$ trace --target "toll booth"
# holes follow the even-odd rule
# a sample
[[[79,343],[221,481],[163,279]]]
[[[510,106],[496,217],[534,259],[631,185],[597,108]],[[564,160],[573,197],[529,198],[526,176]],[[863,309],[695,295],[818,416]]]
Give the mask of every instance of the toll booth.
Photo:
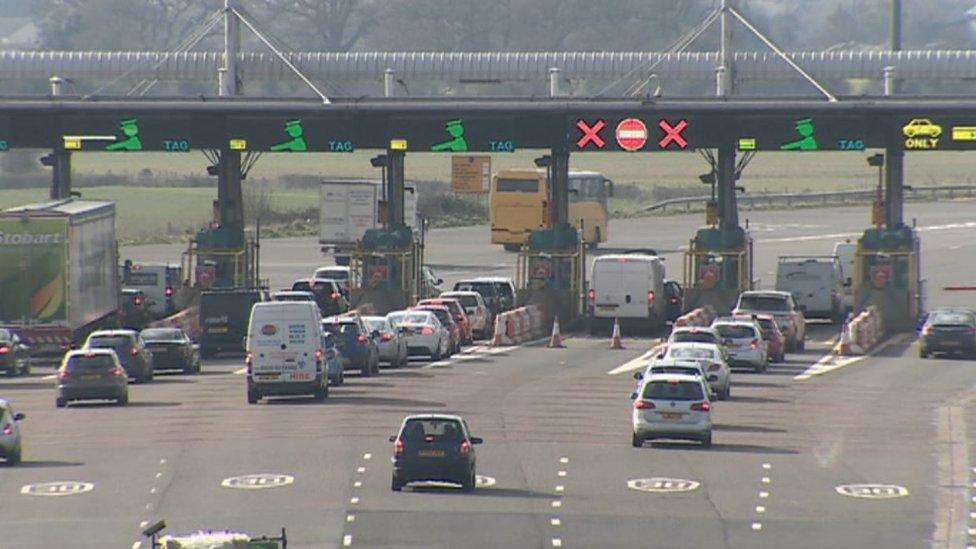
[[[877,307],[881,312],[886,329],[893,331],[913,330],[924,307],[924,282],[920,277],[919,251],[920,247],[916,232],[910,227],[903,226],[893,230],[874,228],[866,230],[858,242],[855,255],[854,290],[854,303],[856,312],[873,305]]]
[[[393,226],[389,229],[372,229],[367,231],[350,256],[351,279],[350,284],[350,303],[353,308],[362,308],[376,314],[383,314],[408,307],[419,300],[422,262],[422,247],[415,239],[411,228],[402,224]]]
[[[190,242],[187,250],[183,252],[181,263],[186,285],[203,290],[225,288],[255,288],[267,285],[267,281],[261,281],[259,269],[260,255],[260,247],[257,235],[249,231],[232,230],[219,227],[200,230]]]
[[[755,284],[753,273],[753,240],[746,229],[739,227],[728,230],[712,227],[699,229],[695,237],[690,241],[689,248],[684,255],[684,307],[685,311],[708,305],[712,306],[720,315],[729,313],[735,305],[739,294],[744,291],[753,289]]]
[[[516,268],[516,284],[519,305],[541,304],[547,312],[559,315],[561,322],[568,323],[580,316],[584,310],[582,306],[585,290],[585,244],[579,237],[578,230],[567,224],[562,224],[550,229],[532,231],[526,245],[519,251]]]

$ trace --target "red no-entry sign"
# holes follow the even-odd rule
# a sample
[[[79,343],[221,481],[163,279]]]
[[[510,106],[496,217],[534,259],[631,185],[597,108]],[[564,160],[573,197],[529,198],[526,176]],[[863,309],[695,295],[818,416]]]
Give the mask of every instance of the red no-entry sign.
[[[628,118],[621,121],[616,128],[616,139],[620,147],[627,151],[636,151],[642,148],[646,143],[648,136],[647,126],[641,120],[634,118]]]

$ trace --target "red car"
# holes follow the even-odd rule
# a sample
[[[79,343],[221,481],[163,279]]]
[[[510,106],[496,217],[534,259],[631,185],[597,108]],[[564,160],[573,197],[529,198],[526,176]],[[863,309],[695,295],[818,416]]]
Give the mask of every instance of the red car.
[[[450,334],[450,347],[448,356],[461,351],[461,340],[463,336],[459,325],[455,322],[449,308],[443,305],[423,304],[412,308],[418,310],[423,310],[432,312],[447,329]]]
[[[472,325],[468,318],[463,306],[457,299],[451,298],[432,298],[419,301],[417,306],[434,305],[444,306],[448,308],[454,321],[459,325],[461,332],[461,344],[466,345],[473,343],[473,332]]]
[[[748,317],[742,314],[741,318],[751,318],[759,324],[763,332],[763,336],[767,343],[767,351],[770,361],[775,362],[783,362],[785,359],[785,353],[786,339],[783,333],[771,315],[757,314]]]

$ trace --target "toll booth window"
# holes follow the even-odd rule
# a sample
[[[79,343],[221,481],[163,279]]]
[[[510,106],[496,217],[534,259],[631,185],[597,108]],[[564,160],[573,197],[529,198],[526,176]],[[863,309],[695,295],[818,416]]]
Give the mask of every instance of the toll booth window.
[[[569,198],[570,202],[604,202],[606,199],[603,178],[598,178],[588,177],[586,178],[574,178],[570,180],[569,188],[571,190]]]
[[[535,193],[539,193],[539,181],[534,179],[530,180],[524,179],[498,179],[496,185],[496,192],[514,192]]]

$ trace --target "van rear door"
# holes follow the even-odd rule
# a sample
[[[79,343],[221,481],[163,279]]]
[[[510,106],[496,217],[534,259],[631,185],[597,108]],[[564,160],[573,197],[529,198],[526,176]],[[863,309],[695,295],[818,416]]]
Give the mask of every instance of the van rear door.
[[[312,309],[314,305],[309,302],[275,302],[255,306],[249,329],[249,349],[251,353],[253,378],[256,383],[267,382],[310,382],[314,380],[316,371],[316,353],[321,341],[316,316]]]
[[[646,318],[649,312],[647,299],[649,291],[654,290],[651,281],[651,263],[640,259],[623,257],[598,258],[594,263],[593,276],[593,287],[595,295],[594,312],[595,317],[610,318],[614,317],[627,318]]]

